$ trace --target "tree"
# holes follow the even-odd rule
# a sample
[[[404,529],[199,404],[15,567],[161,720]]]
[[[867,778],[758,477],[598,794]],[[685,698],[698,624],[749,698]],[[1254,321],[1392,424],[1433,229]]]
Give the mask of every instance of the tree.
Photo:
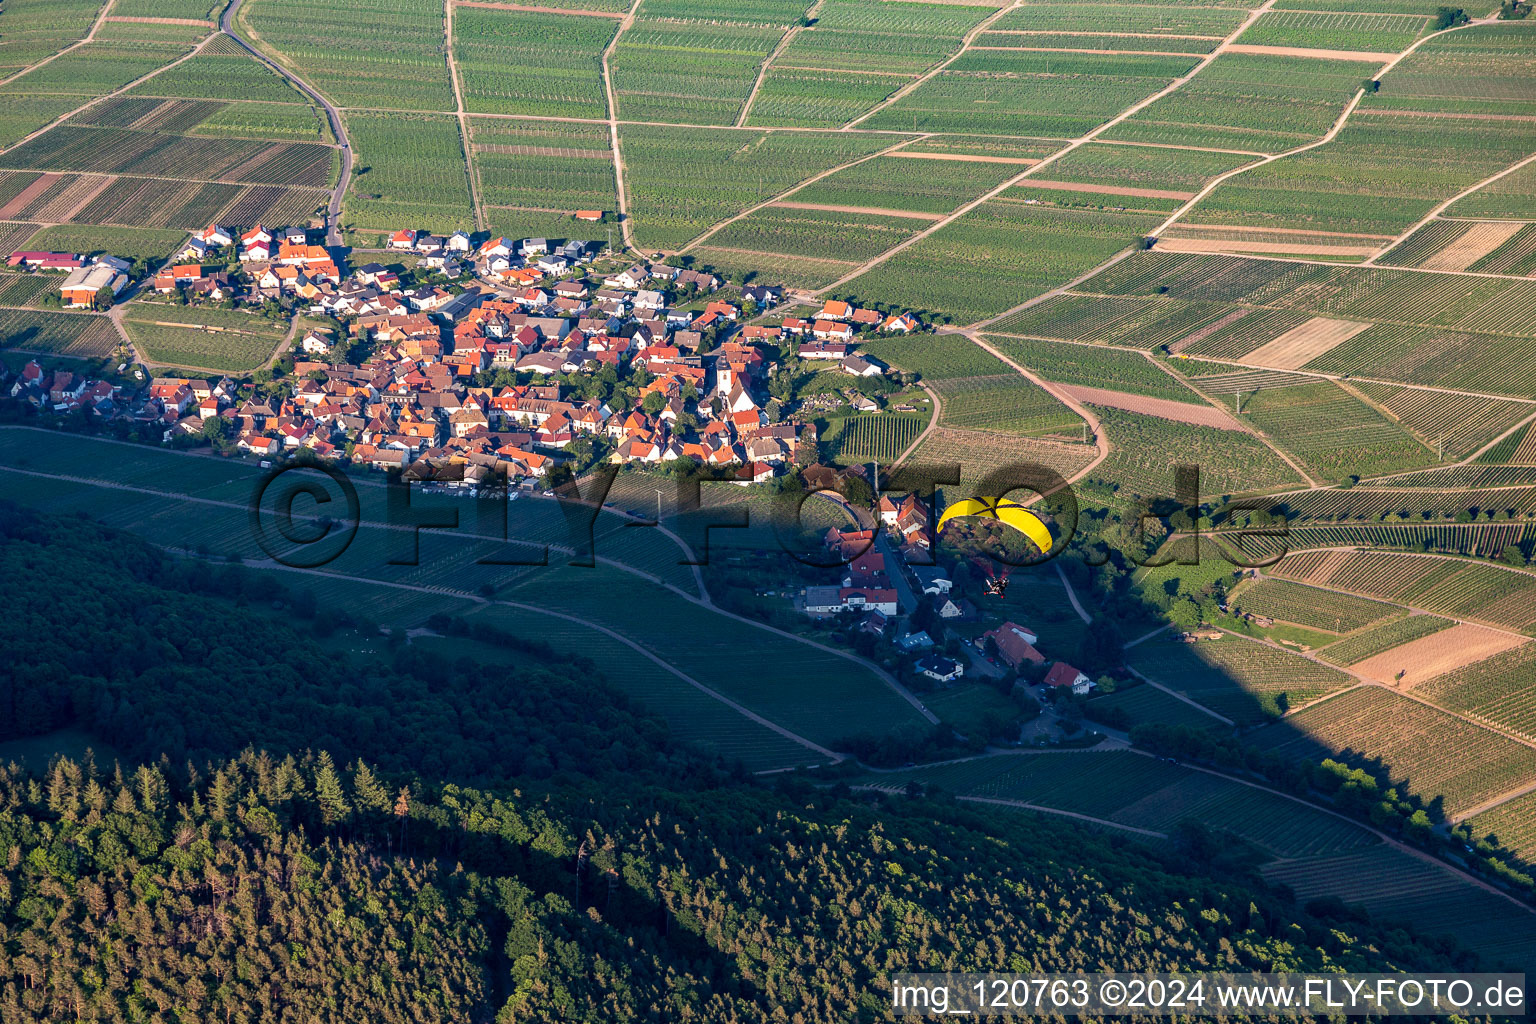
[[[660,391],[652,391],[646,395],[642,403],[642,408],[644,412],[650,415],[655,415],[661,412],[667,404],[665,396]]]
[[[105,310],[110,309],[115,301],[116,294],[110,286],[103,286],[97,290],[94,300],[94,307],[98,310]]]

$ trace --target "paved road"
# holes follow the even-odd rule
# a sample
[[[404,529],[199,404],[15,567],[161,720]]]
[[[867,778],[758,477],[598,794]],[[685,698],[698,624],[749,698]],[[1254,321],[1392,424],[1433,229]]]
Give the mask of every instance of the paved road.
[[[353,155],[340,113],[330,102],[298,77],[260,52],[237,33],[234,26],[237,13],[245,0],[233,0],[221,18],[220,29],[252,56],[292,83],[314,102],[325,110],[333,133],[341,148],[342,166],[338,182],[332,194],[327,213],[326,245],[339,247],[342,243],[340,224],[342,200],[349,186],[353,163]]]

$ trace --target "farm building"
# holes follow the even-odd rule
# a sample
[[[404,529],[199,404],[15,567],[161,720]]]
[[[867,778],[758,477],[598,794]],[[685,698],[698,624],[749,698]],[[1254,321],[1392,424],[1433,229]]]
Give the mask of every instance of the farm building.
[[[60,288],[65,304],[74,308],[88,308],[94,305],[98,291],[109,287],[114,297],[119,294],[128,283],[127,277],[112,266],[101,264],[91,266],[74,269],[64,280]]]

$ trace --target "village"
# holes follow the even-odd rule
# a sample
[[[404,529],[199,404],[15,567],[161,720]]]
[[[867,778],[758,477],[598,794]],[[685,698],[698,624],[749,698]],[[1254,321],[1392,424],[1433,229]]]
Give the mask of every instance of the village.
[[[398,474],[441,490],[468,494],[547,490],[550,477],[582,474],[601,464],[668,473],[699,467],[747,486],[822,466],[815,414],[825,395],[788,403],[768,394],[770,377],[784,364],[836,372],[852,382],[883,378],[892,371],[858,349],[862,338],[910,334],[927,329],[912,313],[865,308],[840,300],[786,302],[784,288],[729,282],[709,271],[652,261],[617,261],[602,241],[434,235],[405,228],[388,236],[386,250],[346,253],[315,243],[308,229],[270,230],[259,224],[244,230],[209,224],[156,271],[132,282],[129,262],[112,257],[17,251],[10,267],[60,274],[60,304],[98,311],[126,301],[288,313],[296,318],[289,351],[274,357],[272,368],[249,377],[158,376],[133,389],[30,360],[5,388],[11,397],[47,415],[78,418],[152,441],[272,462],[301,456]],[[1057,691],[1085,697],[1097,684],[1063,660],[1047,665],[1035,631],[1008,620],[981,636],[963,637],[949,627],[979,621],[979,611],[932,562],[928,508],[911,495],[880,498],[874,529],[829,532],[825,545],[848,560],[839,586],[806,585],[791,602],[810,627],[854,618],[846,638],[879,637],[915,686],[939,690],[964,678],[1034,682],[1045,697]],[[881,402],[855,388],[833,398],[858,413],[879,411]],[[920,601],[926,605],[922,629],[913,623]]]

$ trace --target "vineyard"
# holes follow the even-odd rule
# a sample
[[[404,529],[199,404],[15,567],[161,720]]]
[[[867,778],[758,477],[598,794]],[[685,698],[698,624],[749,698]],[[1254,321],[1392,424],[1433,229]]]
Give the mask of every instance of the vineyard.
[[[780,56],[776,64],[848,71],[868,71],[915,74],[924,70],[958,50],[964,34],[992,11],[978,6],[895,2],[891,0],[824,0],[813,26],[797,34]],[[801,12],[798,4],[792,18]]]
[[[888,465],[918,437],[925,423],[922,419],[910,415],[882,413],[834,420],[832,427],[821,436],[829,457],[842,464],[875,460]]]
[[[1241,414],[1324,479],[1336,480],[1348,475],[1367,476],[1436,462],[1436,454],[1391,421],[1332,381],[1297,382],[1254,391],[1243,400]]]
[[[1105,133],[1109,139],[1275,153],[1314,141],[1325,134],[1359,87],[1359,83],[1376,72],[1380,64],[1340,60],[1320,60],[1269,55],[1223,53],[1185,87],[1161,99]]]
[[[1150,724],[1161,724],[1187,728],[1222,730],[1228,728],[1219,719],[1151,685],[1140,685],[1119,689],[1113,693],[1092,699],[1084,705],[1084,715],[1093,720],[1102,720],[1114,726],[1122,714],[1131,725]]]
[[[1486,963],[1526,964],[1536,939],[1536,928],[1529,913],[1513,908],[1506,897],[1446,871],[1429,861],[1396,847],[1383,844],[1338,855],[1275,862],[1260,869],[1270,884],[1286,886],[1300,902],[1326,896],[1366,908],[1375,921],[1408,923],[1425,934],[1448,935],[1484,957]]]
[[[871,128],[939,132],[1070,137],[1083,134],[1191,69],[1198,59],[1186,56],[1128,56],[1088,53],[1036,53],[996,49],[971,49],[940,73],[864,122]]]
[[[615,178],[606,126],[546,121],[520,121],[471,117],[470,126],[474,166],[478,174],[480,194],[488,219],[497,225],[496,231],[513,236],[563,237],[571,228],[560,228],[562,220],[578,209],[616,210]],[[542,230],[513,231],[501,227],[515,221],[544,225]]]
[[[446,111],[455,107],[445,56],[442,0],[262,0],[241,11],[241,20],[250,27],[266,47],[279,53],[312,85],[338,105],[351,108],[381,108]],[[337,25],[346,25],[344,59],[338,59]]]
[[[1245,45],[1261,45],[1359,51],[1397,52],[1406,48],[1428,28],[1431,19],[1423,16],[1411,17],[1386,13],[1331,13],[1270,11],[1240,37],[1239,42]]]
[[[1293,469],[1255,438],[1243,433],[1184,423],[1104,407],[1095,411],[1114,444],[1109,456],[1085,479],[1085,485],[1104,496],[1104,500],[1124,507],[1136,497],[1173,497],[1173,462],[1192,464],[1200,467],[1202,496],[1208,498],[1220,495],[1266,490],[1300,483]]]
[[[1468,820],[1475,836],[1494,843],[1528,863],[1536,858],[1536,792],[1517,797]]]
[[[122,326],[146,361],[153,365],[201,367],[211,370],[246,371],[263,364],[285,337],[288,325],[249,314],[212,308],[170,306],[152,303],[137,303],[128,305]]]
[[[635,232],[643,247],[677,248],[714,224],[823,171],[890,146],[898,140],[889,137],[847,133],[718,131],[627,125],[620,132],[631,215],[635,218]]]
[[[1536,738],[1536,645],[1525,644],[1435,677],[1415,689],[1416,694],[1448,709],[1468,714],[1531,738]]]
[[[1536,627],[1536,574],[1469,560],[1382,552],[1312,551],[1288,556],[1269,571],[1274,575],[1420,608],[1435,613],[1474,620],[1505,629],[1528,632]]]
[[[206,178],[237,182],[316,187],[325,187],[331,178],[334,152],[329,146],[310,143],[271,143],[254,140],[201,138],[146,131],[100,128],[64,124],[7,153],[4,164],[13,168],[133,174],[175,178],[194,166]]]
[[[454,14],[454,45],[466,110],[474,112],[600,118],[607,115],[602,83],[600,55],[616,31],[618,22],[613,19],[461,7]],[[506,74],[510,66],[518,69],[515,75]]]
[[[999,313],[1085,272],[1133,243],[1154,222],[1152,217],[1130,213],[1112,214],[1039,208],[1012,201],[994,200],[983,204],[838,290],[843,295],[923,312],[942,322],[967,323]]]
[[[1452,626],[1451,620],[1429,615],[1412,615],[1379,625],[1341,640],[1315,652],[1316,656],[1332,664],[1343,666],[1351,666],[1409,642],[1433,635]]]
[[[855,118],[912,80],[912,76],[775,66],[769,70],[751,110],[748,123],[755,125],[835,128]]]
[[[1349,119],[1340,133],[1325,145],[1257,168],[1223,183],[1188,214],[1192,224],[1235,224],[1282,228],[1311,229],[1324,222],[1334,231],[1395,234],[1409,228],[1438,204],[1478,181],[1518,161],[1530,150],[1528,126],[1518,122],[1476,121],[1429,115],[1411,117],[1371,115],[1368,108]]]
[[[1001,467],[1021,463],[1030,463],[1050,468],[1065,477],[1070,478],[1093,460],[1096,450],[1090,445],[1022,437],[990,431],[978,431],[941,427],[936,429],[919,445],[909,460],[915,465],[942,466],[959,465],[962,491]]]
[[[1005,354],[1045,379],[1063,384],[1107,388],[1128,393],[1187,403],[1200,403],[1199,396],[1140,354],[1116,349],[1096,348],[1005,336],[988,335],[988,341]]]
[[[1448,818],[1536,777],[1536,750],[1432,707],[1377,686],[1360,686],[1270,725],[1251,738],[1256,745],[1282,755],[1312,761],[1330,757],[1387,777],[1384,781],[1435,806]]]
[[[1229,314],[1229,308],[1219,303],[1109,296],[1087,296],[1068,293],[999,320],[990,329],[1005,333],[1089,343],[1119,345],[1150,350],[1172,345],[1181,339],[1207,328]]]
[[[1285,714],[1289,710],[1350,684],[1350,678],[1341,672],[1270,645],[1245,638],[1224,636],[1220,639],[1186,643],[1176,637],[1163,636],[1145,642],[1128,652],[1128,664],[1148,677],[1241,725],[1250,725]]]
[[[350,111],[346,117],[347,131],[362,169],[355,173],[343,207],[343,222],[352,236],[363,235],[363,242],[373,245],[378,233],[395,230],[404,222],[443,233],[474,226],[469,189],[467,165],[457,123],[452,117],[404,114],[364,114]]]
[[[83,358],[101,357],[112,353],[120,341],[119,335],[109,319],[104,316],[50,312],[9,308],[0,308],[0,343],[6,348],[31,353],[53,354]]]
[[[1399,608],[1389,604],[1299,585],[1281,580],[1265,579],[1244,587],[1231,595],[1228,602],[1243,612],[1338,634],[1352,633],[1399,613]]]
[[[1534,406],[1471,395],[1458,395],[1365,382],[1353,384],[1355,389],[1380,406],[1406,428],[1449,460],[1464,459],[1536,412]]]

